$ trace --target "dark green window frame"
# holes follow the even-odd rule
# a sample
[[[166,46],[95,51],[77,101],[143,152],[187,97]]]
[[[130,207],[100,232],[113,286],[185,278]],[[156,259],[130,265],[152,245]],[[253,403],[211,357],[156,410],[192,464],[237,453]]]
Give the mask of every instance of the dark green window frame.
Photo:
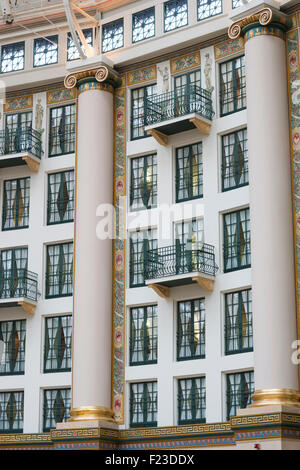
[[[24,70],[25,58],[25,41],[15,43],[2,45],[1,50],[1,73],[7,73]]]
[[[246,289],[244,290],[232,292],[225,294],[225,354],[227,355],[243,353],[253,351],[253,332],[252,309],[252,300],[251,289]]]
[[[124,47],[124,19],[120,17],[120,19],[107,23],[102,26],[102,53],[106,53]]]
[[[75,191],[74,170],[65,171],[56,173],[52,173],[48,175],[48,192],[47,215],[47,225],[50,225],[73,222],[74,220],[74,193]]]
[[[48,317],[45,320],[45,335],[44,358],[44,373],[55,372],[62,372],[71,371],[72,353],[72,315],[64,315],[66,316]]]
[[[56,107],[50,109],[49,139],[49,153],[48,155],[50,158],[75,152],[76,122],[76,107],[74,103],[67,105]]]
[[[143,138],[150,137],[144,130],[145,124],[145,103],[146,97],[153,96],[156,92],[156,84],[152,84],[144,87],[141,87],[131,90],[131,140],[135,140]]]
[[[222,14],[223,10],[222,0],[197,0],[197,17],[198,21],[200,21]]]
[[[244,55],[234,59],[224,62],[219,65],[220,87],[220,113],[221,117],[246,109],[246,86],[245,63],[245,56]]]
[[[34,39],[33,56],[33,67],[37,68],[38,67],[42,67],[48,65],[52,65],[58,63],[58,35],[49,36],[44,38],[43,37]]]
[[[157,239],[152,237],[157,234],[155,229],[150,229],[148,230],[138,231],[130,234],[130,287],[140,287],[145,285],[145,280],[144,276],[145,270],[145,262],[147,255],[148,250],[157,249]]]
[[[238,8],[239,7],[243,5],[243,2],[240,0],[232,0],[232,9]]]
[[[182,147],[176,149],[176,203],[196,199],[203,197],[203,167],[202,146],[202,142]]]
[[[187,0],[170,0],[164,3],[164,33],[175,30],[188,25],[188,4]]]
[[[132,211],[149,209],[152,208],[157,207],[157,159],[156,154],[153,154],[131,159],[131,174],[130,197],[130,210]]]
[[[130,383],[130,428],[139,427],[153,427],[157,426],[157,382],[141,382],[137,383]]]
[[[250,232],[250,208],[244,209],[223,214],[224,245],[223,249],[224,271],[225,273],[241,269],[249,268],[251,265],[251,255]]]
[[[236,416],[238,410],[246,408],[252,403],[252,395],[254,392],[254,371],[247,371],[245,372],[240,372],[226,375],[227,387],[226,397],[227,407],[227,420],[229,421],[231,416]]]
[[[155,36],[155,7],[152,7],[136,13],[132,15],[132,43],[137,43]]]
[[[157,343],[158,339],[157,330],[157,305],[152,305],[150,306],[144,306],[134,307],[130,309],[130,366],[153,364],[157,363]]]
[[[222,136],[222,192],[223,192],[242,187],[249,184],[248,163],[247,129],[241,129],[241,130]]]
[[[177,361],[185,361],[205,358],[205,299],[203,298],[197,299],[179,301],[177,305]]]
[[[4,361],[0,365],[0,376],[9,375],[23,375],[25,366],[25,352],[26,330],[26,320],[16,320],[12,321],[0,321],[0,341],[3,341],[4,345],[4,352],[3,350]]]
[[[70,418],[71,400],[71,388],[65,388],[63,389],[50,389],[44,390],[43,415],[43,432],[48,432],[52,429],[56,428],[56,423],[66,422]]]
[[[180,424],[206,423],[206,398],[205,377],[191,377],[193,378],[178,379],[178,424]]]
[[[73,40],[72,36],[70,32],[68,32],[67,37],[67,61],[71,61],[75,60],[80,59],[80,56],[76,46]],[[88,45],[93,46],[93,29],[91,28],[87,28],[89,29],[85,29],[82,31],[86,41]],[[82,43],[78,35],[77,36],[78,40],[82,47]]]
[[[68,243],[57,244],[51,245],[47,245],[47,255],[46,278],[46,299],[70,296],[73,296],[73,241]],[[58,263],[54,262],[58,256]]]
[[[22,178],[4,181],[3,190],[2,224],[2,230],[4,231],[22,229],[29,227],[29,217],[30,195],[30,177]]]
[[[3,410],[1,414],[0,423],[0,434],[17,433],[23,433],[24,405],[24,391],[8,391],[6,392],[0,392],[0,409]]]
[[[21,247],[19,248],[14,248],[2,250],[0,252],[0,298],[10,298],[23,297],[28,294],[27,286],[26,282],[27,278],[28,256],[28,247]]]

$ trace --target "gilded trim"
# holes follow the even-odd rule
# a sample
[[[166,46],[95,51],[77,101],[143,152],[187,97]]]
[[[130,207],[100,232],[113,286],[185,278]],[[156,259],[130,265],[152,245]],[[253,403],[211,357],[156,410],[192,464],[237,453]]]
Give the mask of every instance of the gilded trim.
[[[276,26],[270,25],[272,26],[264,26],[266,27],[261,26],[257,26],[253,27],[245,32],[244,37],[245,42],[252,38],[259,36],[265,36],[265,35],[277,37],[283,40],[285,40],[285,35],[284,31],[280,28]]]
[[[28,109],[32,109],[33,105],[33,95],[29,95],[25,96],[17,97],[6,98],[6,100],[4,106],[4,112],[6,113],[15,111]]]
[[[83,407],[72,408],[70,412],[70,417],[68,421],[70,422],[81,421],[88,421],[95,420],[104,422],[115,423],[114,418],[113,411],[107,407],[99,406],[81,406]]]
[[[174,74],[183,71],[189,70],[199,66],[201,65],[200,51],[199,51],[192,54],[185,55],[177,58],[171,59],[170,63],[171,69],[171,74]]]
[[[272,406],[276,405],[296,407],[300,407],[300,394],[297,390],[285,389],[264,389],[260,390],[256,390],[252,396],[253,403],[248,407],[251,408],[263,406]]]
[[[137,70],[131,71],[126,74],[126,79],[128,87],[129,86],[146,82],[152,80],[156,80],[157,76],[157,72],[156,65],[151,66],[143,68]]]
[[[47,91],[47,104],[52,104],[59,103],[70,100],[74,100],[76,97],[76,89],[70,89],[62,88],[62,89],[51,91]]]
[[[244,50],[244,40],[241,36],[240,38],[223,42],[214,46],[214,50],[215,60],[221,59],[223,58]]]

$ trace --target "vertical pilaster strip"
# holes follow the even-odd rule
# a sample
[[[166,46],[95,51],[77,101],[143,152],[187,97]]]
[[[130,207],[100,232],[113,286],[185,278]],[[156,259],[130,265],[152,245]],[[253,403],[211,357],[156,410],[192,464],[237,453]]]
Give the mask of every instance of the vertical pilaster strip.
[[[286,39],[287,61],[289,104],[290,136],[291,164],[292,178],[293,210],[294,234],[295,266],[296,288],[297,314],[297,334],[298,342],[300,339],[300,315],[299,306],[300,284],[300,107],[299,103],[300,97],[300,75],[299,52],[299,26],[296,14],[293,18],[293,27],[291,31],[287,32]],[[300,363],[298,367],[299,381],[300,388]]]
[[[115,89],[114,98],[114,193],[113,198],[116,218],[115,233],[115,238],[113,241],[113,317],[112,332],[113,336],[112,341],[112,406],[115,416],[115,421],[119,424],[124,424],[124,391],[125,369],[125,290],[126,286],[125,265],[125,240],[122,234],[125,234],[125,212],[122,204],[126,195],[126,81],[125,74],[122,78],[122,83],[120,87]]]

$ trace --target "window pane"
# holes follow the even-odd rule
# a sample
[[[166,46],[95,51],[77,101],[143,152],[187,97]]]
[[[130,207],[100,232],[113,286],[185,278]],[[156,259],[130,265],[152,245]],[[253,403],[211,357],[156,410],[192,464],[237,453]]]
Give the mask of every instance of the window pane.
[[[145,307],[131,308],[131,318],[130,341],[130,365],[135,365],[153,363],[157,363],[157,306],[149,306]]]
[[[205,422],[206,410],[206,400],[205,381],[205,377],[199,377],[195,378],[182,379],[178,381],[178,418],[179,424],[195,423],[200,422]]]
[[[156,85],[150,85],[146,87],[137,88],[139,89],[132,90],[131,97],[131,138],[134,139],[148,136],[144,130],[145,121],[144,106],[144,102],[145,98],[156,94]]]
[[[237,132],[223,136],[222,139],[222,190],[224,191],[240,187],[248,184],[249,180],[248,171],[248,152],[247,129],[244,129]]]
[[[66,243],[62,244],[52,245],[47,246],[47,262],[46,285],[46,298],[67,296],[71,296],[73,293],[73,243]]]
[[[245,55],[238,58],[224,63],[220,65],[220,82],[221,112],[221,116],[235,112],[246,108],[246,88],[245,65]]]
[[[20,43],[11,44],[7,45],[3,45],[1,51],[1,73],[4,73],[22,70],[24,69],[25,42]]]
[[[232,0],[232,8],[234,9],[239,7],[243,5],[243,4],[242,0]]]
[[[71,398],[71,389],[52,389],[50,390],[44,390],[43,425],[43,431],[46,432],[56,427],[56,423],[66,422],[70,418]]]
[[[145,382],[143,383],[134,383],[130,385],[130,427],[147,426],[157,426],[157,382]]]
[[[243,408],[247,408],[252,402],[252,395],[254,391],[254,371],[245,372],[230,374],[227,375],[227,420],[229,420],[231,416],[236,416],[238,410]]]
[[[188,17],[187,0],[172,0],[165,3],[164,6],[164,28],[165,32],[173,30],[184,26],[188,24]]]
[[[155,34],[155,11],[154,7],[135,14],[133,15],[132,20],[132,39],[133,43],[146,39],[153,37]]]
[[[178,306],[177,335],[177,360],[186,360],[205,357],[205,299],[198,299],[194,300],[178,302]]]
[[[29,214],[30,192],[30,178],[19,179],[4,181],[3,205],[2,220],[2,229],[7,230],[21,228],[25,228],[29,226]]]
[[[198,20],[202,20],[222,13],[222,0],[198,0]]]
[[[58,173],[48,175],[48,207],[47,218],[48,224],[54,224],[73,221],[74,219],[74,170]]]
[[[148,155],[148,156],[131,159],[131,176],[130,199],[130,209],[131,211],[143,209],[149,209],[157,206],[157,170],[156,155]]]
[[[224,215],[224,272],[226,272],[247,267],[250,267],[251,260],[250,257],[251,252],[250,243],[250,212],[248,207],[247,209],[233,212]]]
[[[0,253],[0,298],[13,298],[29,296],[30,292],[26,282],[28,252],[27,248],[13,248],[15,249],[3,250]]]
[[[50,111],[50,119],[49,142],[49,157],[65,154],[72,153],[76,150],[75,149],[76,121],[76,111],[75,104],[70,104],[72,105],[68,105],[56,108],[52,108]]]
[[[226,354],[240,353],[254,350],[253,349],[253,336],[252,313],[252,307],[251,290],[245,290],[241,291],[225,294],[225,350]]]
[[[68,37],[67,42],[68,40],[67,51],[67,60],[70,61],[75,60],[80,58],[80,55],[70,33],[68,33]],[[93,34],[92,29],[85,29],[87,30],[83,30],[83,33],[85,38],[88,45],[91,46],[93,45]],[[77,34],[79,43],[82,46],[82,43]],[[83,47],[82,47],[83,51],[84,52],[85,52]]]
[[[50,37],[35,39],[34,42],[34,57],[33,61],[34,67],[36,67],[53,64],[57,63],[58,59],[58,36],[48,36]]]
[[[45,339],[44,362],[44,372],[63,371],[71,370],[72,326],[72,317],[70,316],[54,317],[46,318],[45,325]]]
[[[124,43],[124,36],[123,17],[122,19],[103,25],[102,30],[102,51],[103,53],[123,47]]]
[[[176,202],[198,198],[203,196],[203,172],[202,149],[202,143],[200,143],[176,149]]]
[[[24,404],[24,391],[16,392],[10,392],[0,392],[0,433],[18,433],[23,432]]]
[[[144,257],[146,252],[152,249],[156,249],[157,247],[156,230],[146,230],[142,231],[136,232],[130,234],[130,287],[138,287],[144,285]]]
[[[10,321],[0,322],[0,345],[2,341],[2,355],[0,355],[0,375],[24,374],[25,358],[25,347],[26,325],[26,320],[18,320],[16,321]]]

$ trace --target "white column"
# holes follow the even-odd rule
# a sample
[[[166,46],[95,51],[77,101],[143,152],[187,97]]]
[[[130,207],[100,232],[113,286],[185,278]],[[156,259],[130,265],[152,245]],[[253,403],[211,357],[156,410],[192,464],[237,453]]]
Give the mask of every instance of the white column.
[[[272,24],[272,15],[269,20],[266,10],[263,17],[258,14],[256,22],[246,17],[247,29],[243,30],[246,42],[245,50],[247,97],[250,200],[252,288],[254,340],[255,384],[254,405],[277,403],[295,403],[299,402],[298,387],[298,366],[292,363],[292,342],[297,339],[294,264],[290,146],[289,145],[289,124],[286,61],[284,34],[281,29]],[[283,29],[286,20],[283,16],[280,20]],[[258,19],[262,26],[257,26]]]
[[[96,214],[98,205],[113,203],[113,86],[108,82],[98,83],[94,73],[85,75],[82,71],[78,76],[77,146],[76,159],[76,198],[74,252],[74,295],[73,330],[72,398],[71,421],[84,421],[95,420],[109,422],[113,422],[113,413],[111,409],[111,379],[112,325],[112,239],[99,239],[95,230],[99,219]]]

